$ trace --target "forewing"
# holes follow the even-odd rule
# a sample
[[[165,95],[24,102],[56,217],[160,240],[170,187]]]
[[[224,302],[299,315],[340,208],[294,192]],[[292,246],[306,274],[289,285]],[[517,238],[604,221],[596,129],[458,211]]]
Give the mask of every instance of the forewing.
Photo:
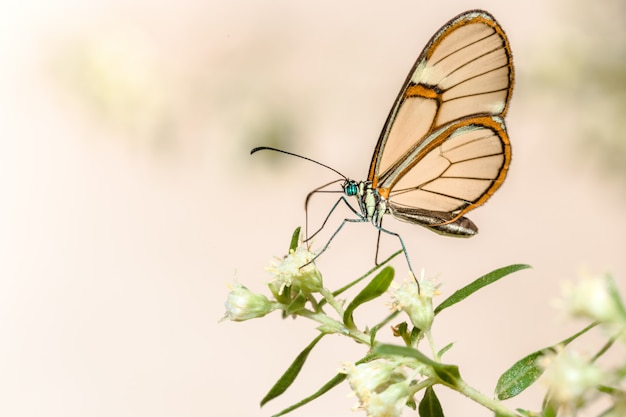
[[[513,69],[511,53],[507,38],[500,26],[489,13],[478,10],[466,12],[452,19],[433,36],[411,70],[392,108],[375,149],[368,177],[376,188],[389,189],[394,181],[393,174],[398,166],[418,148],[423,141],[439,128],[453,121],[475,115],[504,116],[507,110],[513,84]]]

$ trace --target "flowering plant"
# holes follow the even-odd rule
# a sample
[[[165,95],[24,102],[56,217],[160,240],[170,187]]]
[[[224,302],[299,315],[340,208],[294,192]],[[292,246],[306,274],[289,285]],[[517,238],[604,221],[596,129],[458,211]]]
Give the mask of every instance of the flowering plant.
[[[436,316],[442,311],[455,305],[481,289],[529,265],[515,264],[492,271],[458,290],[433,308],[433,297],[439,294],[436,283],[422,276],[399,285],[393,284],[394,270],[387,263],[402,251],[397,252],[388,259],[351,283],[335,291],[328,290],[323,284],[322,275],[313,262],[316,255],[298,244],[300,231],[298,227],[292,237],[289,254],[267,268],[274,278],[268,285],[272,298],[252,292],[238,283],[227,296],[225,320],[240,321],[262,317],[275,310],[281,310],[283,315],[306,318],[317,322],[319,333],[295,359],[261,401],[263,405],[283,394],[294,382],[312,350],[323,337],[330,334],[342,335],[368,347],[368,352],[357,360],[344,363],[339,372],[331,378],[316,392],[278,413],[274,417],[284,415],[316,399],[346,380],[359,401],[357,408],[365,411],[368,417],[399,417],[406,408],[417,409],[421,417],[441,417],[445,414],[433,387],[443,385],[479,403],[499,416],[573,416],[602,396],[609,399],[602,417],[618,417],[626,415],[626,393],[621,385],[626,377],[626,359],[611,369],[602,368],[595,362],[617,342],[626,344],[626,311],[612,279],[605,277],[586,279],[577,286],[568,289],[563,305],[570,315],[594,321],[573,336],[524,357],[503,373],[497,382],[493,398],[473,388],[462,378],[458,366],[446,363],[442,357],[452,344],[439,348],[434,342],[431,331]],[[373,326],[361,330],[356,324],[353,315],[357,308],[390,292],[392,297],[392,312]],[[535,382],[543,373],[547,391],[541,410],[509,409],[503,401],[516,396]],[[596,326],[603,327],[608,341],[594,356],[587,358],[569,349],[569,343]],[[381,343],[377,337],[380,330],[394,321],[392,332],[402,342],[398,345]],[[339,296],[368,278],[369,282],[350,300],[341,300]],[[420,345],[424,340],[428,355]]]

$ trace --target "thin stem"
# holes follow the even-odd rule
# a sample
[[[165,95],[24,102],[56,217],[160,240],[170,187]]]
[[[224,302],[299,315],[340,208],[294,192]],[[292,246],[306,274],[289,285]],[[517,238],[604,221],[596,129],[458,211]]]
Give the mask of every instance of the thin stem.
[[[306,317],[319,323],[325,326],[325,332],[332,332],[342,334],[350,337],[359,342],[369,346],[370,344],[370,336],[355,329],[349,329],[342,323],[329,317],[324,313],[317,313],[304,309],[297,312],[297,314],[303,317]]]
[[[495,412],[498,416],[519,417],[519,414],[518,414],[504,406],[501,402],[485,395],[468,385],[464,381],[460,379],[456,381],[456,386],[452,388],[478,403]]]

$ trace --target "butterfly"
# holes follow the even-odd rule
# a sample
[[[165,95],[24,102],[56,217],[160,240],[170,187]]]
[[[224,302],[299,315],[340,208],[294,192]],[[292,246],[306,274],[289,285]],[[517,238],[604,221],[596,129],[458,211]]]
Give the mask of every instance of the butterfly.
[[[317,232],[322,229],[333,212],[342,201],[356,214],[357,218],[344,220],[318,255],[326,250],[332,240],[347,222],[371,222],[381,232],[396,236],[402,245],[409,268],[413,271],[401,236],[382,227],[383,216],[388,213],[400,220],[423,226],[430,230],[447,236],[468,237],[477,234],[478,228],[465,214],[486,202],[503,183],[511,161],[511,148],[504,121],[508,109],[514,82],[512,55],[507,37],[492,15],[483,10],[469,10],[451,19],[430,39],[409,73],[391,109],[375,147],[366,181],[351,180],[332,168],[306,157],[270,147],[254,148],[251,153],[266,149],[293,155],[322,165],[341,175],[343,195],[335,204]],[[351,206],[345,197],[356,197],[358,210]],[[307,195],[306,204],[312,194],[323,190],[330,182]]]

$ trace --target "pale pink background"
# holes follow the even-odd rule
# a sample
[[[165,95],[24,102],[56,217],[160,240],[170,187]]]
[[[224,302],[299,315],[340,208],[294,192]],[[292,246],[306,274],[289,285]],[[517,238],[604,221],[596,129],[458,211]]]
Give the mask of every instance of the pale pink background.
[[[515,59],[517,82],[507,123],[515,154],[507,182],[488,204],[470,214],[482,232],[471,240],[446,239],[415,226],[387,221],[385,225],[403,234],[415,266],[440,279],[443,297],[483,273],[514,262],[533,265],[438,317],[433,334],[439,346],[455,343],[444,359],[460,365],[465,380],[485,393],[492,393],[497,376],[519,357],[565,337],[584,323],[565,323],[552,305],[563,280],[576,278],[583,271],[612,272],[624,291],[624,236],[626,229],[624,184],[618,173],[603,171],[593,152],[579,153],[580,106],[587,98],[535,81],[544,78],[571,79],[568,64],[557,59],[564,44],[591,60],[594,50],[584,49],[587,33],[571,19],[589,11],[576,11],[570,2],[449,1],[345,2],[241,1],[219,2],[74,1],[6,1],[0,9],[0,191],[0,416],[268,416],[309,394],[334,374],[342,362],[361,358],[365,349],[334,336],[323,339],[298,383],[283,397],[259,411],[258,402],[291,360],[316,334],[313,323],[280,319],[278,314],[248,323],[220,323],[228,283],[235,279],[260,292],[269,277],[262,267],[285,252],[292,229],[304,222],[303,200],[307,192],[335,176],[307,162],[265,154],[249,157],[249,149],[279,136],[282,147],[311,156],[358,180],[365,177],[374,143],[405,75],[428,38],[451,17],[473,6],[492,11],[509,35]],[[319,263],[329,288],[337,288],[372,266],[376,232],[366,225],[350,225]],[[294,416],[354,416],[346,384],[297,412]],[[486,416],[490,413],[440,386],[438,391],[447,415]],[[607,2],[592,15],[609,41],[624,42],[610,31],[618,2]],[[540,390],[534,390],[509,404],[539,408]],[[320,197],[313,201],[314,222],[324,215],[335,199]],[[367,323],[385,311],[382,305],[357,316],[357,323]],[[578,345],[583,352],[593,352],[600,333]],[[397,249],[396,241],[384,241],[385,254]],[[407,275],[404,262],[396,263],[400,281]]]

